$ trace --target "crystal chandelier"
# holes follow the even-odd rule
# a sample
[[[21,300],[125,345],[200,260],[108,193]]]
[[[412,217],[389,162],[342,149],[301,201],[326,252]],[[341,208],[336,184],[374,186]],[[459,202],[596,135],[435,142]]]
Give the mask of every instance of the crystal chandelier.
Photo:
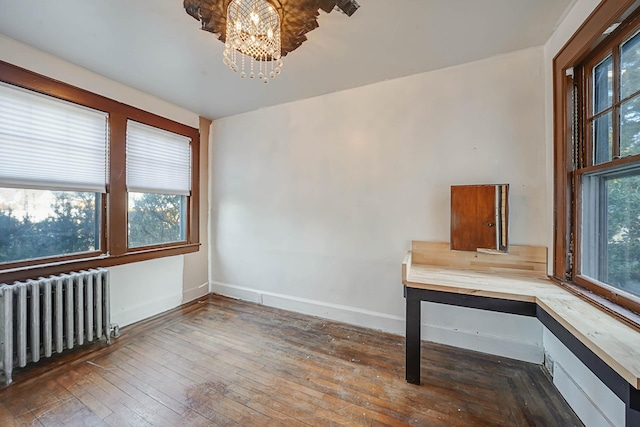
[[[231,0],[228,6],[227,13],[225,48],[223,62],[235,72],[240,71],[240,77],[257,78],[267,83],[281,72],[282,63],[281,54],[281,33],[280,16],[273,6],[265,0]]]

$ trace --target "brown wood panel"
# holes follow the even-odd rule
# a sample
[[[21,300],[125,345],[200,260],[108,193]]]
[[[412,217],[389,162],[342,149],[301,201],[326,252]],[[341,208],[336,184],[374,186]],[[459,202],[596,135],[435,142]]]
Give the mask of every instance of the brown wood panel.
[[[447,267],[454,269],[470,269],[510,275],[519,274],[546,278],[547,270],[547,248],[540,246],[525,246],[511,245],[508,253],[491,253],[460,251],[449,250],[449,243],[443,242],[412,241],[412,248],[411,255],[406,257],[402,272],[411,271],[411,265],[422,264]],[[407,278],[406,273],[402,278]]]
[[[211,295],[145,322],[126,328],[112,346],[97,345],[16,372],[14,385],[0,389],[0,425],[119,425],[320,426],[342,425],[359,426],[489,426],[580,425],[579,421],[560,396],[540,366],[429,343],[424,343],[422,370],[425,383],[418,387],[404,381],[404,339],[397,336]]]
[[[469,251],[475,251],[479,248],[497,249],[496,222],[496,187],[492,185],[451,186],[451,249]]]

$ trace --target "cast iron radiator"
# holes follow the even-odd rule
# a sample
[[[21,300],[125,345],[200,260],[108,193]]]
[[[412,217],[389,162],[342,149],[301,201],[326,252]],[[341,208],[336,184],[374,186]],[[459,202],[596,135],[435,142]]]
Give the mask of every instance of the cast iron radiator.
[[[30,362],[35,362],[78,346],[104,338],[111,345],[111,329],[118,327],[110,324],[110,302],[109,275],[107,269],[99,268],[76,272],[10,284],[0,284],[0,380],[3,375],[6,386],[12,382],[12,374],[14,367],[23,367]]]

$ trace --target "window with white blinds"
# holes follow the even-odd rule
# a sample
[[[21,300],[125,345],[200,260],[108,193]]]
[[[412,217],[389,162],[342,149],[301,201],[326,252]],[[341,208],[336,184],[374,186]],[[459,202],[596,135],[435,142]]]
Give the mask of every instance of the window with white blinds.
[[[190,138],[129,120],[127,124],[126,172],[127,176],[127,192],[166,194],[189,196],[191,191],[191,155]]]
[[[199,178],[200,135],[198,129],[13,65],[0,60],[0,275],[11,281],[90,268],[103,267],[199,251]]]
[[[106,193],[108,151],[107,147],[108,123],[106,113],[6,84],[0,82],[0,187],[5,187],[94,192]]]

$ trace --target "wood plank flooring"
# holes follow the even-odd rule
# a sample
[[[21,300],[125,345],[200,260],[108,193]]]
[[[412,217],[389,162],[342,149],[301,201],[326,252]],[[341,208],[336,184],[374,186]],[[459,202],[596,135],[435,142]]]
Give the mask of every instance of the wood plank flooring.
[[[0,389],[0,426],[241,426],[565,426],[582,425],[553,386],[540,366],[429,343],[423,344],[422,386],[409,385],[404,379],[404,339],[397,336],[212,295],[121,331],[123,335],[111,346],[100,343],[17,372],[13,386]]]

